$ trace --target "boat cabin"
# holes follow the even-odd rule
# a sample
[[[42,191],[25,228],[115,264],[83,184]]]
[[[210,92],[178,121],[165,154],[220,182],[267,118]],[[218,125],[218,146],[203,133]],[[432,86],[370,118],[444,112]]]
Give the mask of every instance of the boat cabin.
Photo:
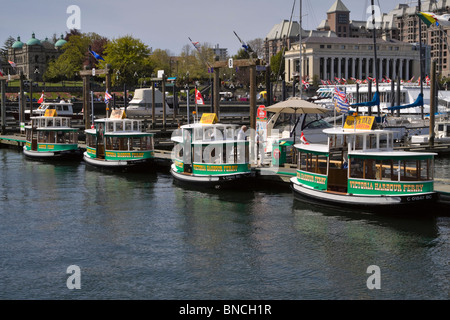
[[[393,132],[386,130],[353,129],[344,127],[323,130],[328,136],[328,145],[310,144],[299,144],[295,146],[298,151],[298,161],[297,180],[304,185],[319,190],[330,192],[336,192],[348,194],[368,194],[373,195],[418,193],[433,190],[433,163],[434,153],[396,151],[393,147]]]
[[[143,132],[142,120],[105,118],[103,119],[95,120],[94,129],[86,130],[86,135],[87,153],[92,157],[100,159],[134,159],[144,157],[149,157],[153,156],[154,148],[154,141],[153,134]]]
[[[238,140],[237,138],[240,126],[231,124],[208,124],[197,123],[189,125],[182,126],[177,135],[171,139],[176,143],[174,150],[175,165],[178,171],[189,174],[208,175],[231,174],[241,173],[250,171],[249,158],[249,140]]]
[[[45,151],[49,150],[56,151],[71,148],[77,148],[78,140],[78,128],[71,128],[71,119],[67,117],[47,116],[40,116],[38,117],[31,117],[31,124],[26,126],[25,127],[27,146],[28,149],[34,151]]]
[[[73,107],[72,103],[62,102],[50,103],[52,102],[44,102],[35,110],[33,110],[33,114],[36,115],[44,115],[47,110],[56,110],[56,114],[59,116],[66,116],[71,117],[73,114]]]

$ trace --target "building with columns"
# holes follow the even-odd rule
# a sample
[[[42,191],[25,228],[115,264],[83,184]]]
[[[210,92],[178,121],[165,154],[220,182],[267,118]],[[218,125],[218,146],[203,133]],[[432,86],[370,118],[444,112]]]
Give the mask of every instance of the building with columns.
[[[340,78],[348,79],[352,78],[359,79],[375,78],[374,47],[373,39],[365,38],[336,38],[310,37],[302,41],[302,79],[312,80],[315,76],[324,81]],[[416,80],[420,75],[420,58],[418,45],[394,40],[385,41],[377,38],[377,57],[379,61],[379,79],[385,78],[409,80],[414,76]],[[298,41],[285,55],[285,80],[289,82],[293,81],[294,76],[298,76],[300,55]]]

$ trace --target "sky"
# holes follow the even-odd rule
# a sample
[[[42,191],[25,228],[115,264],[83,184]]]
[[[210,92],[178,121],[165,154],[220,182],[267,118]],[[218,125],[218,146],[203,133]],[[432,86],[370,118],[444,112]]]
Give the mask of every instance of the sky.
[[[274,25],[291,18],[295,21],[299,21],[300,11],[298,0],[283,0],[149,0],[145,1],[131,0],[120,1],[94,0],[16,0],[0,6],[0,44],[1,48],[7,38],[20,36],[22,42],[28,41],[34,31],[38,39],[52,38],[54,34],[65,35],[69,28],[79,22],[80,31],[84,33],[93,32],[110,39],[130,35],[140,40],[150,48],[168,50],[173,55],[179,55],[186,44],[191,45],[189,37],[195,42],[206,43],[228,49],[228,55],[234,55],[242,46],[233,31],[237,33],[242,40],[249,41],[258,38],[264,39]],[[336,0],[302,0],[302,27],[308,30],[315,29],[326,16],[326,12]],[[366,8],[371,4],[371,0],[342,0],[350,12],[350,19],[359,20],[367,20]],[[400,3],[415,5],[417,1],[403,0],[374,0],[375,5],[379,5],[381,12],[387,13]],[[79,8],[79,14],[70,8],[73,4]]]

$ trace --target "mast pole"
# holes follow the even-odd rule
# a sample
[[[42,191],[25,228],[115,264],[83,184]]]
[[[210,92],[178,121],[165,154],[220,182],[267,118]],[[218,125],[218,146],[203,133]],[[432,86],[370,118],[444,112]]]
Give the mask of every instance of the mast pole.
[[[302,77],[302,57],[303,59],[302,52],[302,0],[299,0],[299,14],[300,12],[299,21],[299,54],[300,52],[299,61],[299,93],[300,99],[302,96],[302,88],[303,84]]]
[[[376,89],[377,94],[379,94],[379,65],[377,57],[376,33],[375,15],[375,11],[374,0],[371,0],[372,14],[372,22],[373,32],[374,52],[374,59],[375,59],[374,63],[375,69]],[[378,114],[379,118],[381,116],[379,103],[377,109]]]
[[[420,62],[420,92],[423,97],[423,90],[424,70],[424,56],[422,44],[422,23],[420,18],[418,18],[419,22],[419,42]],[[422,102],[421,111],[421,118],[423,121],[424,117],[424,109],[423,104]],[[421,0],[418,0],[418,10],[420,13],[421,9]]]

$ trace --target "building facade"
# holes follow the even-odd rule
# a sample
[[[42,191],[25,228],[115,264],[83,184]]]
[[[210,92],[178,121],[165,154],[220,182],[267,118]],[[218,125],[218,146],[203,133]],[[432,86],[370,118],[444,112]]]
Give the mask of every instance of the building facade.
[[[66,42],[61,34],[61,38],[54,44],[50,42],[47,38],[42,41],[36,38],[34,32],[30,39],[24,44],[19,37],[17,39],[8,50],[8,60],[15,62],[16,67],[7,71],[11,74],[18,74],[21,70],[27,79],[35,81],[42,81],[42,78],[50,61],[57,59],[62,52],[62,47]]]
[[[333,38],[311,37],[302,41],[302,78],[311,80],[315,77],[325,81],[333,81],[337,78],[348,80],[352,78],[359,79],[376,78],[377,73],[374,55],[374,46],[373,39],[363,38]],[[417,80],[420,75],[419,49],[417,45],[394,40],[385,41],[377,38],[378,79],[384,78],[409,80],[414,76]],[[300,56],[299,43],[296,43],[285,55],[285,80],[290,83],[296,75],[298,77]]]

